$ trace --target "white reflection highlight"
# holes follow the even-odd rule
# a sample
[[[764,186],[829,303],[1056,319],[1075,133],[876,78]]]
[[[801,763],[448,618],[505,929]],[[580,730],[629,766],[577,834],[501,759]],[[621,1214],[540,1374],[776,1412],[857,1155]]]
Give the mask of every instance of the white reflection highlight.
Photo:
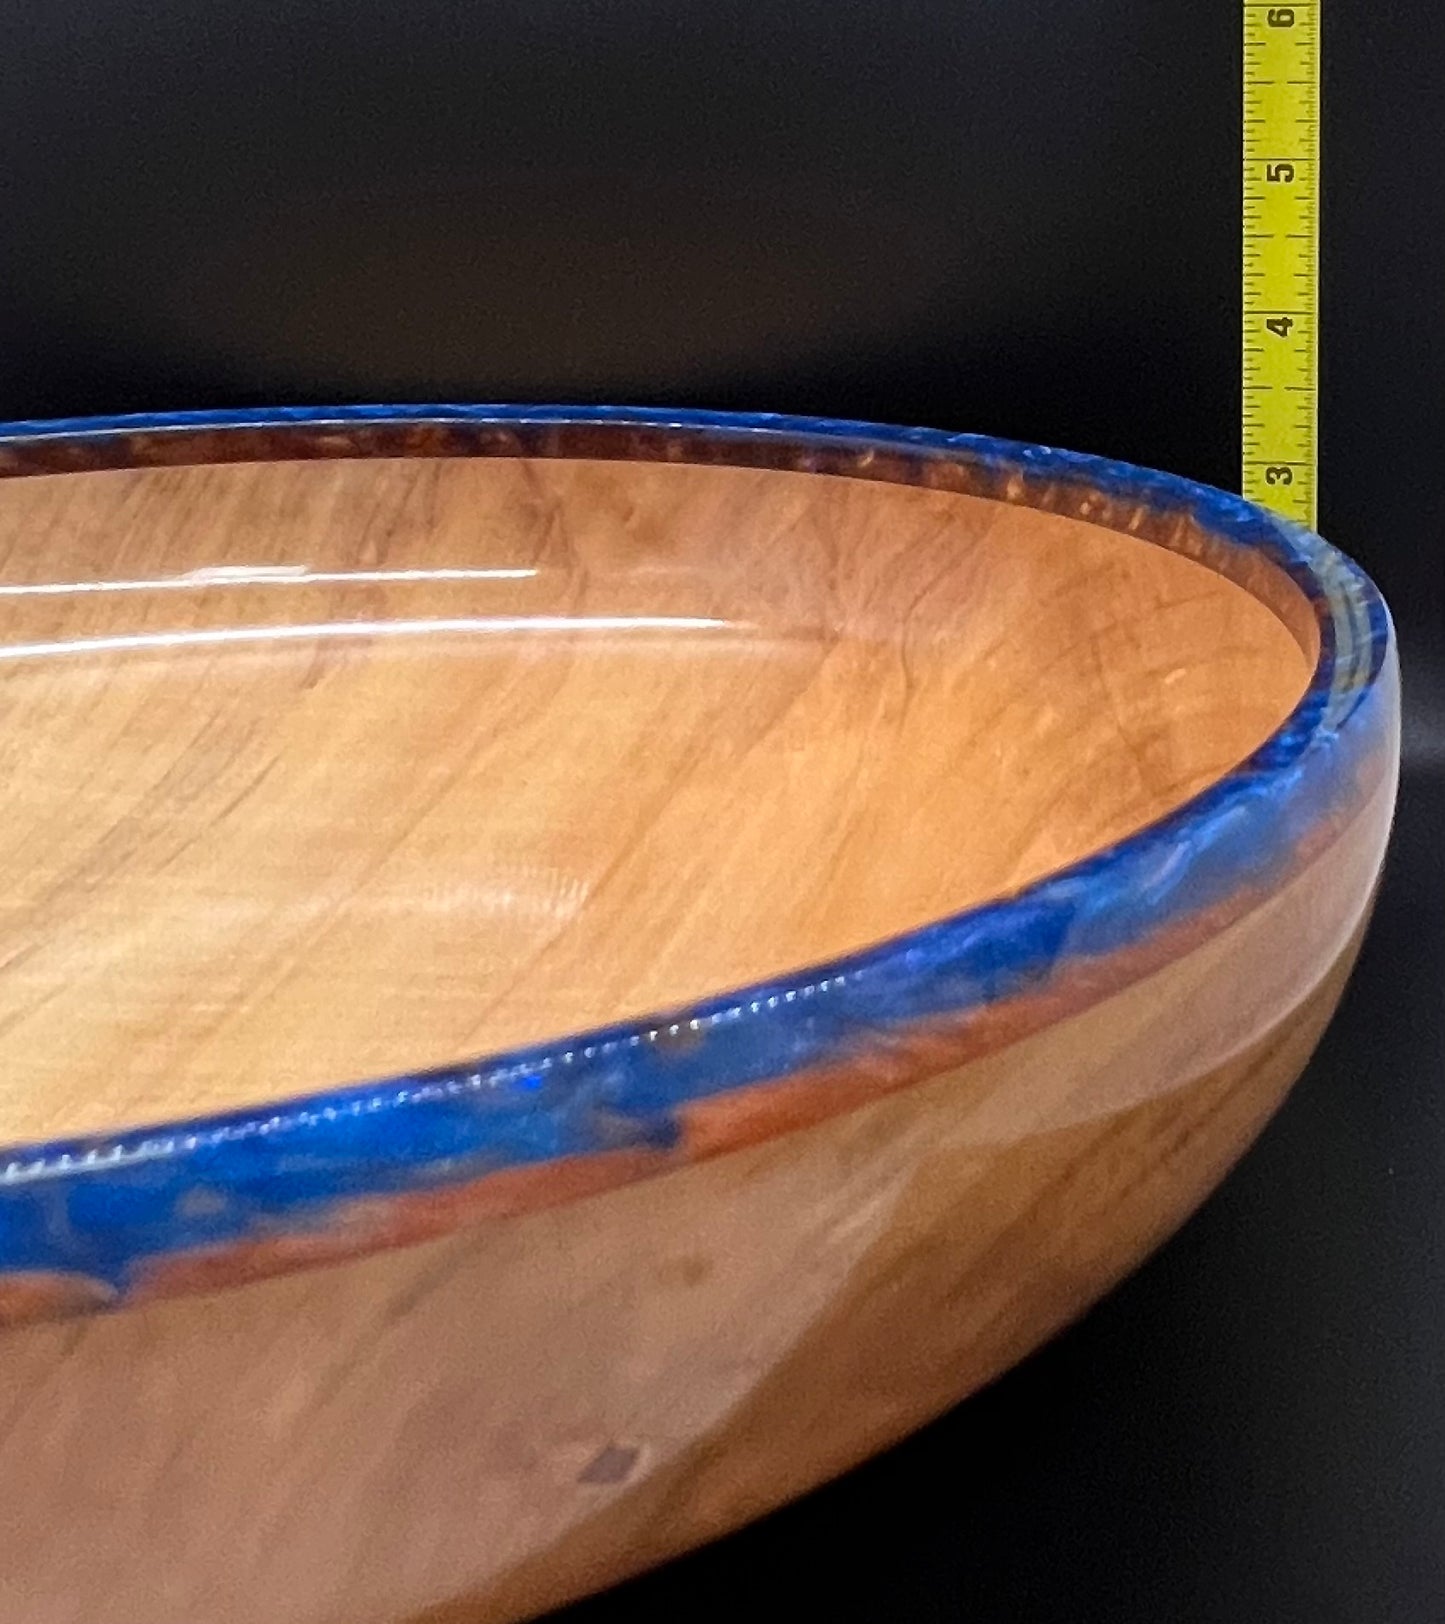
[[[296,584],[374,584],[521,580],[535,578],[540,572],[534,568],[486,568],[444,567],[389,570],[313,571],[303,565],[245,566],[208,566],[176,576],[129,580],[0,584],[0,597],[46,596],[207,589],[215,587]]]
[[[744,631],[753,629],[745,623],[706,617],[631,616],[540,616],[468,617],[407,620],[354,621],[196,629],[0,645],[0,660],[132,651],[201,648],[253,642],[278,642],[347,637],[398,637],[455,634],[488,636],[546,633],[626,633],[640,631],[687,632]]]

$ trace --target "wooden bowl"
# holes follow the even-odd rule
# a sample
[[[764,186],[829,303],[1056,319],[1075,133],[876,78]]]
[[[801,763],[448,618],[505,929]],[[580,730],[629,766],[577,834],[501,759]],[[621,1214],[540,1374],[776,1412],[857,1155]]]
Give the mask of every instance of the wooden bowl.
[[[0,1108],[0,1445],[0,1616],[37,1624],[444,1624],[523,1617],[714,1536],[847,1467],[977,1388],[1084,1308],[1184,1218],[1240,1153],[1305,1063],[1348,974],[1379,869],[1395,791],[1398,682],[1389,620],[1371,583],[1335,550],[1233,496],[1110,463],[988,440],[833,422],[607,409],[395,408],[14,425],[1,432],[0,689],[6,722]]]

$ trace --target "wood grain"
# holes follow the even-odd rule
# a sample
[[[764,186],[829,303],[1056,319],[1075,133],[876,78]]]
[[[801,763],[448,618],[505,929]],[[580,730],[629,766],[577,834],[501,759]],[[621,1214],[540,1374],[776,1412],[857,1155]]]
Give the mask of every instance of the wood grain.
[[[768,470],[572,461],[387,459],[97,472],[0,483],[0,664],[7,816],[0,824],[0,1036],[7,1062],[0,1140],[107,1131],[169,1115],[238,1106],[432,1064],[672,1005],[852,949],[1014,888],[1140,827],[1237,763],[1280,721],[1303,690],[1311,654],[1251,595],[1184,557],[1092,524],[955,494]]]
[[[436,418],[11,436],[1,456],[0,531],[0,873],[0,1139],[97,1136],[0,1165],[7,1247],[0,1354],[0,1624],[504,1624],[715,1536],[883,1446],[991,1378],[1095,1299],[1198,1204],[1294,1081],[1337,998],[1362,933],[1394,804],[1395,670],[1382,608],[1335,557],[1327,583],[1260,518],[1156,477],[996,446],[865,444],[852,428],[626,423],[528,424],[442,411]],[[913,941],[833,980],[834,1024],[793,990],[751,1003],[745,1045],[722,1016],[616,1040],[537,1102],[475,1092],[390,1118],[316,1109],[306,1131],[262,1141],[273,1101],[619,1020],[804,967],[998,897],[1106,847],[1216,783],[1273,733],[1309,687],[1310,730],[1286,729],[1173,844],[1144,837],[1092,868],[981,917],[1013,922],[923,974]],[[243,1134],[104,1144],[126,1125],[257,1104]],[[696,1086],[724,1055],[728,1087]],[[553,1133],[575,1106],[587,1131]]]
[[[893,1221],[854,1265],[847,1289],[792,1347],[774,1371],[710,1433],[654,1474],[474,1597],[428,1609],[408,1624],[502,1624],[556,1607],[725,1533],[857,1465],[1011,1367],[1165,1239],[1252,1139],[1313,1048],[1353,964],[1356,942],[1308,1001],[1239,1058],[1194,1080],[1184,1091],[1107,1118],[1008,1143],[983,1156],[972,1144],[945,1146],[921,1168],[894,1209]],[[1098,1177],[1100,1169],[1127,1163],[1141,1170],[1134,1181]],[[1044,1232],[1052,1238],[1042,1256],[1036,1248]]]
[[[984,1381],[1087,1304],[1181,1220],[1244,1147],[1295,1076],[1335,1002],[1361,930],[1390,810],[1383,793],[1289,886],[1229,930],[1123,993],[983,1061],[797,1134],[557,1209],[320,1271],[89,1320],[21,1328],[0,1339],[5,1382],[0,1398],[0,1619],[38,1624],[385,1624],[495,1624],[552,1605],[722,1531],[874,1450]]]

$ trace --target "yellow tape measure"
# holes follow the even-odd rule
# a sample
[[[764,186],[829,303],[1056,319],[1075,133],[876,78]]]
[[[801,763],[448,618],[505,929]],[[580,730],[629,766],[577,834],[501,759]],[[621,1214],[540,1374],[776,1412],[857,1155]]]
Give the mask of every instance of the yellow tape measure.
[[[1244,6],[1243,447],[1242,490],[1246,496],[1313,528],[1316,520],[1320,40],[1320,0],[1295,0],[1290,4],[1245,2]]]

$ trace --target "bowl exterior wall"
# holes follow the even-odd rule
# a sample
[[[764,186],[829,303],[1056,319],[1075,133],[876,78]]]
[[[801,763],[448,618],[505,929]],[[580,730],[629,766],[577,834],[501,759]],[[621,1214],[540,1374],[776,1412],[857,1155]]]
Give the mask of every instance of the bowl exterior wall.
[[[1300,1071],[1338,998],[1368,913],[1393,805],[1393,743],[1386,745],[1373,793],[1307,862],[1245,914],[1119,992],[918,1084],[795,1132],[549,1210],[477,1225],[420,1245],[221,1291],[145,1303],[108,1315],[19,1326],[0,1338],[0,1621],[59,1624],[471,1624],[525,1616],[617,1579],[732,1527],[846,1468],[979,1387],[1083,1309],[1187,1216],[1249,1142]]]

